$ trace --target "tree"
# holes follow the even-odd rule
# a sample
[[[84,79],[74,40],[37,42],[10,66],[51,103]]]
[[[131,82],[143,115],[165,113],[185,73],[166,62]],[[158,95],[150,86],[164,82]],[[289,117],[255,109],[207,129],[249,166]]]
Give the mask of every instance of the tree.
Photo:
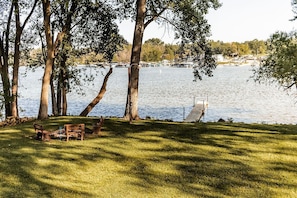
[[[114,21],[115,19],[111,7],[107,3],[103,3],[99,1],[85,0],[82,1],[72,0],[63,1],[57,0],[50,5],[52,9],[51,14],[51,28],[53,32],[58,32],[55,42],[52,43],[53,47],[55,62],[55,67],[52,73],[57,75],[51,78],[53,79],[57,79],[57,104],[59,109],[61,109],[61,99],[63,104],[62,107],[63,111],[62,114],[65,115],[67,110],[66,94],[69,90],[71,82],[78,83],[80,82],[72,74],[79,73],[76,71],[70,71],[68,65],[67,61],[74,46],[81,49],[89,49],[97,53],[102,53],[104,58],[107,60],[111,60],[114,54],[119,49],[115,46],[122,42],[123,38],[118,35],[118,28]],[[47,118],[46,114],[41,115],[42,111],[47,113],[47,107],[41,104],[38,118],[42,119]],[[48,103],[44,97],[44,101],[40,103]],[[48,46],[47,48],[48,52],[50,49]],[[52,69],[53,67],[53,62],[52,63]]]
[[[162,57],[164,53],[164,44],[160,43],[153,43],[146,41],[143,45],[141,56],[141,60],[147,62],[157,62],[162,60]]]
[[[146,1],[147,0],[137,0],[136,3],[136,19],[134,33],[132,48],[131,59],[130,63],[131,67],[129,68],[128,75],[128,89],[126,105],[125,114],[125,118],[130,120],[131,121],[139,118],[138,113],[138,94],[139,72],[139,67],[141,51],[143,36],[145,27]]]
[[[158,38],[152,38],[147,40],[143,43],[145,44],[158,45],[164,45],[164,42]]]
[[[43,77],[42,82],[41,94],[40,99],[40,106],[39,108],[38,119],[47,119],[48,117],[48,102],[49,88],[52,70],[54,59],[55,48],[54,43],[52,38],[51,23],[51,7],[50,0],[42,0],[43,19],[45,38],[46,36],[46,44],[47,48],[46,57],[45,68]],[[61,33],[60,35],[57,36],[61,36]]]
[[[18,81],[20,61],[21,47],[22,37],[25,27],[30,19],[37,4],[38,0],[30,2],[18,0],[13,0],[9,5],[9,1],[0,1],[0,10],[3,14],[1,18],[0,39],[0,66],[3,89],[5,108],[5,117],[11,116],[18,117],[18,107],[17,103],[18,97]],[[8,70],[9,64],[9,58],[10,54],[13,54],[13,70],[12,83],[10,83],[10,78]],[[13,42],[14,48],[9,45]],[[24,20],[22,24],[21,17]],[[21,15],[22,14],[27,14],[27,16]],[[13,22],[15,23],[13,26]]]
[[[141,58],[142,61],[149,62],[157,62],[162,60],[162,57],[164,53],[164,42],[157,38],[153,38],[151,39],[147,39],[149,40],[145,41],[142,47]]]
[[[263,81],[276,82],[285,88],[288,89],[295,86],[297,90],[297,63],[296,65],[297,59],[297,32],[286,33],[284,32],[275,32],[270,38],[267,42],[268,55],[262,62],[259,68],[254,69],[254,76],[255,80],[260,82]]]
[[[130,12],[135,20],[135,25],[131,59],[129,72],[128,73],[129,77],[126,107],[124,118],[131,120],[139,119],[138,112],[138,92],[139,70],[140,55],[142,46],[142,41],[144,30],[150,23],[154,21],[163,25],[168,24],[173,28],[176,34],[176,38],[180,38],[185,43],[193,43],[193,49],[198,56],[204,59],[204,61],[200,61],[200,63],[196,70],[195,75],[201,76],[201,74],[211,75],[212,71],[215,67],[215,62],[211,55],[210,46],[206,38],[210,35],[210,28],[205,17],[210,7],[216,9],[221,6],[218,0],[209,0],[199,1],[191,0],[187,1],[173,0],[165,0],[167,1],[155,0],[150,1],[142,0],[138,0],[134,1],[130,0],[131,1],[121,1],[125,7],[132,8],[128,4],[136,5],[134,13],[130,8],[125,13]]]
[[[2,21],[0,40],[0,54],[1,58],[0,61],[1,72],[1,76],[3,91],[5,107],[5,116],[11,116],[11,96],[10,87],[11,87],[8,68],[9,67],[9,63],[10,35],[11,26],[13,13],[13,4],[9,5],[4,3],[5,2],[1,2],[1,4],[0,8],[3,14],[2,17]]]
[[[266,48],[264,41],[260,41],[256,39],[255,40],[248,42],[250,50],[251,50],[252,54],[258,56],[256,55],[262,54],[266,51],[265,47]]]
[[[20,53],[21,37],[23,33],[25,27],[33,13],[34,10],[37,4],[38,0],[35,0],[33,4],[30,12],[23,22],[23,24],[21,24],[20,13],[21,12],[19,2],[18,0],[14,0],[13,3],[15,11],[15,21],[16,31],[14,43],[14,61],[13,68],[12,89],[12,101],[11,112],[12,116],[17,117],[19,116],[18,109],[17,101],[18,97],[18,78],[19,74],[20,58]]]
[[[99,103],[106,91],[107,82],[109,77],[112,73],[113,68],[111,66],[108,72],[105,76],[102,86],[98,94],[92,101],[80,114],[80,116],[87,116],[95,106]]]
[[[123,45],[123,49],[122,50],[117,52],[115,55],[114,59],[112,59],[116,62],[121,62],[128,63],[130,60],[131,55],[131,51],[132,47],[131,44],[125,43],[127,44]]]
[[[178,46],[176,45],[165,44],[165,48],[163,56],[163,59],[170,60],[171,60],[171,61],[175,59],[175,54],[178,48]]]

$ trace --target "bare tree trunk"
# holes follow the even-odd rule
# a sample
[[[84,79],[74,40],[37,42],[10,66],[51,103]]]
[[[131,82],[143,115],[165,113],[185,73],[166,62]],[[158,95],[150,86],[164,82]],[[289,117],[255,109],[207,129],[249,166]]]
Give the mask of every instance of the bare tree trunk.
[[[59,109],[58,105],[55,92],[54,80],[54,76],[55,77],[53,73],[52,72],[50,82],[51,94],[52,108],[52,112],[54,116],[58,116],[59,114],[58,107]],[[52,26],[52,43],[54,43],[54,29]],[[55,70],[55,59],[54,57],[52,68],[52,70]]]
[[[20,13],[18,4],[18,0],[14,1],[15,13],[16,32],[14,44],[15,49],[14,50],[14,62],[13,69],[12,88],[12,94],[11,111],[11,115],[14,117],[18,117],[18,106],[17,102],[18,98],[18,77],[19,73],[20,55],[20,46],[22,30],[23,30],[20,23],[20,17],[19,13]]]
[[[21,31],[20,33],[17,27],[17,29],[15,41],[15,45],[14,62],[13,71],[12,88],[12,99],[11,108],[12,114],[10,114],[14,117],[18,117],[19,116],[18,107],[17,100],[18,102],[18,82],[19,70],[20,52],[20,43]]]
[[[131,67],[129,67],[128,70],[128,89],[126,102],[126,106],[125,110],[124,119],[132,121],[132,116],[130,116],[131,108],[131,92],[130,94],[131,88]]]
[[[145,26],[144,22],[146,9],[146,0],[137,0],[137,11],[135,27],[134,34],[132,50],[130,66],[131,68],[131,74],[130,72],[128,73],[129,77],[128,91],[127,95],[126,110],[124,117],[130,121],[139,119],[138,110],[138,95],[139,73],[139,67],[141,50],[144,30]]]
[[[62,59],[60,67],[61,67],[60,74],[61,72],[61,79],[60,84],[62,85],[61,88],[61,92],[60,90],[61,95],[62,113],[62,115],[67,115],[67,87],[68,75],[66,71],[67,71],[67,64],[66,66],[67,57],[65,53],[68,53],[68,50],[67,52],[63,51],[62,54]],[[66,50],[65,49],[65,45],[62,45],[62,49]],[[68,31],[68,35],[70,34]],[[66,35],[66,39],[68,38]]]
[[[6,118],[10,116],[11,116],[11,93],[10,89],[11,87],[9,75],[8,66],[9,45],[9,42],[10,28],[13,10],[13,3],[10,8],[9,15],[7,22],[6,28],[2,35],[0,35],[0,41],[1,69],[1,77],[4,95],[5,109],[5,116]]]
[[[43,9],[45,33],[47,46],[47,56],[45,65],[45,69],[42,82],[41,95],[40,100],[40,104],[38,116],[38,119],[47,119],[48,117],[48,99],[50,80],[51,76],[54,57],[54,48],[52,40],[50,22],[51,9],[49,0],[42,0]]]
[[[63,81],[62,82],[63,87],[62,85],[62,93],[61,91],[62,97],[62,115],[67,115],[67,88],[66,90],[67,84],[67,79],[65,71],[63,69],[62,78]],[[66,66],[65,64],[65,68],[66,70]],[[65,61],[66,63],[66,60]]]
[[[10,84],[8,68],[8,59],[7,60],[4,54],[3,60],[3,64],[1,64],[1,77],[4,96],[5,108],[5,116],[6,118],[10,116],[11,116],[11,99]],[[8,58],[8,56],[6,57]]]
[[[80,116],[87,116],[95,106],[96,105],[99,103],[106,91],[107,82],[109,77],[111,74],[113,69],[112,68],[111,66],[108,72],[105,76],[104,80],[99,93],[98,94],[88,106],[81,112]]]
[[[53,75],[51,75],[50,85],[51,89],[51,93],[52,107],[52,112],[54,116],[58,116],[59,115],[58,113],[58,109],[56,97],[55,93],[54,84]]]
[[[21,25],[20,17],[19,2],[18,0],[13,0],[13,5],[15,9],[15,16],[16,32],[14,44],[15,49],[14,52],[14,60],[13,69],[12,88],[11,92],[12,97],[11,106],[11,115],[14,117],[19,117],[18,106],[18,85],[20,61],[20,48],[21,38],[23,31],[23,30],[27,23],[29,19],[32,15],[35,8],[37,4],[37,0],[35,0],[30,12],[26,18],[25,19],[23,25]]]
[[[58,75],[60,76],[58,76],[57,89],[57,101],[58,115],[61,115],[62,106],[61,101],[62,101],[61,96],[62,98],[61,94],[62,96],[61,91],[61,83],[59,82],[62,82],[62,78],[61,75],[62,77],[61,71]]]
[[[1,67],[1,77],[3,85],[4,98],[5,106],[5,117],[7,117],[11,116],[11,99],[10,84],[8,68],[8,62],[5,60],[3,65]]]

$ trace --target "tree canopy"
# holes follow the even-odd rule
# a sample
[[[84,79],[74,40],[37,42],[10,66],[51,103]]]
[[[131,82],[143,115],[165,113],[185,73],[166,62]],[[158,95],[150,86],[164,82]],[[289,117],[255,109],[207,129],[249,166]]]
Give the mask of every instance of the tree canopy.
[[[270,39],[267,41],[267,45],[268,55],[263,61],[259,68],[254,70],[254,76],[257,81],[264,81],[275,82],[287,89],[294,87],[294,85],[297,90],[297,32],[293,31],[288,33],[286,32],[278,31],[271,35]],[[295,15],[292,21],[297,20],[297,0],[291,0],[292,10]]]
[[[131,69],[128,74],[129,78],[126,107],[124,118],[132,120],[138,119],[138,92],[139,70],[139,64],[141,55],[143,34],[147,26],[154,21],[158,23],[171,28],[175,33],[175,37],[181,40],[182,44],[181,47],[190,42],[194,52],[194,56],[199,57],[199,60],[194,75],[199,77],[200,80],[204,74],[205,75],[212,76],[212,71],[216,66],[214,58],[212,56],[212,52],[210,49],[210,45],[207,39],[210,35],[210,26],[206,20],[205,16],[211,8],[216,9],[220,7],[221,5],[218,0],[205,0],[201,1],[193,0],[182,1],[178,0],[152,0],[148,1],[144,0],[116,0],[120,3],[118,9],[123,11],[123,17],[131,17],[135,22],[134,37],[132,47],[131,62],[130,60]],[[160,56],[157,54],[150,54],[154,56]]]
[[[285,33],[287,32],[275,32],[270,38],[267,42],[268,50],[268,55],[263,61],[259,68],[254,69],[255,79],[258,81],[262,81],[264,80],[272,82],[276,82],[285,88],[290,88],[294,86],[297,88],[297,32]]]

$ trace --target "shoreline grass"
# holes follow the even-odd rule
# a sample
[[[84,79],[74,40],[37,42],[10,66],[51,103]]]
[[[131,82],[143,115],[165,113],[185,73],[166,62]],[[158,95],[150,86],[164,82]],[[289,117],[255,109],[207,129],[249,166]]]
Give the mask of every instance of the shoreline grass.
[[[232,123],[181,123],[147,120],[143,120],[130,124],[124,120],[112,118],[105,120],[101,137],[87,136],[85,141],[73,140],[68,142],[57,140],[42,142],[34,139],[33,121],[12,127],[1,128],[0,137],[0,197],[145,197],[268,197],[297,197],[297,153],[297,125],[271,125]],[[85,123],[90,129],[95,118],[91,117],[68,117],[52,117],[48,120],[38,121],[48,130],[55,130],[67,123]]]

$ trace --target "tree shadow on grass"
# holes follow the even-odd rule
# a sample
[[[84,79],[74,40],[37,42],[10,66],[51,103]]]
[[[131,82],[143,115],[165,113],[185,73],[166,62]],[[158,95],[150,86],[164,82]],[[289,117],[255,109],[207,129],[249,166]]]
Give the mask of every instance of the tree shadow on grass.
[[[296,144],[292,148],[285,143],[293,143],[296,137],[296,126],[290,126],[282,127],[267,125],[223,124],[217,123],[185,124],[181,127],[177,127],[176,123],[166,123],[166,130],[163,123],[149,123],[149,131],[157,133],[153,134],[162,140],[155,141],[155,144],[161,144],[161,148],[155,149],[147,148],[143,148],[143,152],[153,152],[154,156],[146,158],[141,161],[137,161],[134,166],[123,174],[138,178],[139,182],[133,184],[148,189],[153,190],[159,186],[177,189],[189,196],[208,197],[238,196],[247,197],[271,197],[276,193],[280,194],[293,193],[297,186],[296,182],[288,182],[297,176],[297,171],[293,168],[297,162],[293,151],[297,148]],[[174,173],[158,172],[151,168],[156,163],[163,164],[164,167],[169,166]],[[138,136],[126,134],[126,137],[133,138],[140,143],[153,141],[146,140],[150,136]],[[289,155],[293,159],[287,160],[283,159],[283,155]],[[290,178],[284,179],[288,174],[290,174]],[[266,159],[266,155],[273,157]],[[141,131],[135,130],[134,134]]]
[[[79,181],[71,176],[64,178],[59,178],[59,174],[64,175],[66,171],[71,172],[78,167],[88,167],[91,162],[112,170],[104,161],[111,161],[113,165],[122,167],[114,170],[113,174],[117,174],[116,178],[132,178],[122,185],[129,191],[141,190],[142,194],[148,193],[147,198],[168,193],[173,195],[177,192],[186,197],[271,197],[277,194],[289,195],[297,188],[297,184],[291,179],[297,177],[295,153],[296,126],[286,126],[256,125],[217,123],[177,123],[153,121],[141,121],[130,124],[126,121],[118,119],[107,119],[103,126],[104,137],[88,139],[82,142],[78,141],[69,143],[56,141],[52,143],[47,143],[36,141],[29,138],[33,133],[32,123],[14,128],[10,131],[0,133],[1,162],[0,166],[1,178],[1,197],[53,197],[59,194],[67,196],[90,197],[94,196],[94,192],[87,192],[82,189],[69,186],[62,184],[69,182],[69,184],[85,186],[92,185],[85,181]],[[78,118],[74,120],[63,119],[53,119],[47,126],[51,129],[68,122],[93,124],[91,118],[86,119]],[[110,181],[112,185],[116,181]]]
[[[60,165],[61,160],[68,160],[58,151],[66,145],[51,147],[54,146],[47,142],[43,142],[33,139],[35,138],[33,126],[33,122],[23,124],[15,127],[3,128],[0,134],[0,152],[1,150],[0,176],[1,180],[0,185],[0,197],[56,197],[61,191],[61,195],[70,191],[73,196],[89,197],[93,194],[82,191],[79,189],[63,187],[59,182],[52,182],[58,179],[55,177],[64,172],[68,169],[61,164]],[[68,146],[69,149],[73,149],[72,146]],[[57,127],[60,125],[56,125],[52,127]]]

